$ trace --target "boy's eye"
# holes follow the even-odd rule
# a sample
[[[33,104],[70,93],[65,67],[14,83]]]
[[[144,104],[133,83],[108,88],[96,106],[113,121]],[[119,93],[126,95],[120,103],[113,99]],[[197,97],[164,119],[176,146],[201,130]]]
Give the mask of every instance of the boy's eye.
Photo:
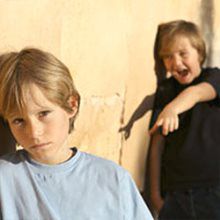
[[[180,51],[180,55],[181,57],[185,57],[189,54],[185,51],[181,52]]]
[[[12,124],[17,125],[22,125],[23,122],[24,124],[24,120],[21,118],[17,118],[12,120]]]
[[[43,111],[39,113],[39,117],[44,117],[48,115],[51,111]]]
[[[168,60],[172,58],[172,55],[168,54],[164,55],[163,58],[164,60]]]

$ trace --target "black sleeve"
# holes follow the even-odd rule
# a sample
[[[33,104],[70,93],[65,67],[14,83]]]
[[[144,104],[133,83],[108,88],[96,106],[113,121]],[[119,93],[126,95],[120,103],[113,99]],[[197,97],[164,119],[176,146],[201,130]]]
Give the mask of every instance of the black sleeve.
[[[203,70],[204,72],[204,74],[203,81],[206,82],[210,83],[214,88],[217,94],[217,98],[220,99],[220,69],[218,68],[208,68]]]

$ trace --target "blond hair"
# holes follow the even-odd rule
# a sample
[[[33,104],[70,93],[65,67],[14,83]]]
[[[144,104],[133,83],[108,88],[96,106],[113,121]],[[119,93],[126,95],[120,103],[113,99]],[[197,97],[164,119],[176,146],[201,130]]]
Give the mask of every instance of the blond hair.
[[[27,90],[29,85],[32,83],[39,87],[44,93],[44,94],[49,101],[56,104],[68,112],[72,112],[72,109],[68,101],[70,97],[75,97],[77,104],[77,114],[80,101],[80,96],[74,85],[73,80],[69,71],[67,67],[59,60],[51,54],[35,48],[26,48],[18,52],[14,52],[6,53],[0,56],[0,114],[6,119],[12,113],[16,111],[22,111],[25,105],[25,97],[24,95]],[[74,127],[74,123],[76,114],[73,118],[70,119],[70,127],[69,131],[72,131]]]
[[[155,69],[158,76],[158,77],[165,78],[164,73],[165,75],[165,67],[164,67],[162,59],[164,54],[167,53],[178,38],[179,36],[183,36],[189,39],[190,42],[192,46],[193,47],[198,51],[200,63],[201,67],[205,60],[206,56],[206,49],[204,40],[200,31],[197,25],[191,22],[183,20],[176,20],[169,22],[160,24],[158,27],[154,48]]]

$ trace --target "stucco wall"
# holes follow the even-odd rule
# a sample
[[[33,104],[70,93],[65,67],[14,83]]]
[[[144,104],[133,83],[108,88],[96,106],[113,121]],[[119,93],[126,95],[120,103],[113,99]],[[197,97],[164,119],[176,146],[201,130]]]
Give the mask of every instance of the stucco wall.
[[[220,20],[218,9],[220,4],[218,0],[209,1],[201,0],[93,0],[0,0],[0,51],[17,50],[27,46],[34,46],[51,52],[59,58],[70,68],[77,87],[82,97],[82,103],[79,116],[77,119],[75,132],[70,136],[70,144],[77,146],[81,149],[113,160],[120,164],[131,172],[140,189],[143,187],[146,157],[149,139],[148,132],[148,124],[151,112],[146,110],[152,105],[152,95],[155,90],[155,82],[153,56],[153,47],[156,30],[159,23],[176,19],[184,19],[191,20],[201,25],[214,55],[210,63],[217,65],[219,64],[217,55],[220,54],[220,45],[218,28]],[[146,114],[134,123],[130,130],[130,136],[125,140],[123,132],[118,132],[119,128],[127,125],[132,115],[146,96],[149,96],[138,110],[145,108]],[[207,13],[211,6],[212,11]]]

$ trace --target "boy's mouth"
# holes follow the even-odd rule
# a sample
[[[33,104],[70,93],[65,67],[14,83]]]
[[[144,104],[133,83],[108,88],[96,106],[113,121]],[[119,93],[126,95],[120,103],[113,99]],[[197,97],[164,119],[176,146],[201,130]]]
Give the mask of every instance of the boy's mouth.
[[[38,144],[31,146],[31,148],[36,149],[38,149],[46,147],[51,143],[49,141],[48,143],[44,143]]]
[[[184,77],[188,75],[189,71],[186,69],[181,70],[177,71],[178,75],[181,75],[179,76]]]

